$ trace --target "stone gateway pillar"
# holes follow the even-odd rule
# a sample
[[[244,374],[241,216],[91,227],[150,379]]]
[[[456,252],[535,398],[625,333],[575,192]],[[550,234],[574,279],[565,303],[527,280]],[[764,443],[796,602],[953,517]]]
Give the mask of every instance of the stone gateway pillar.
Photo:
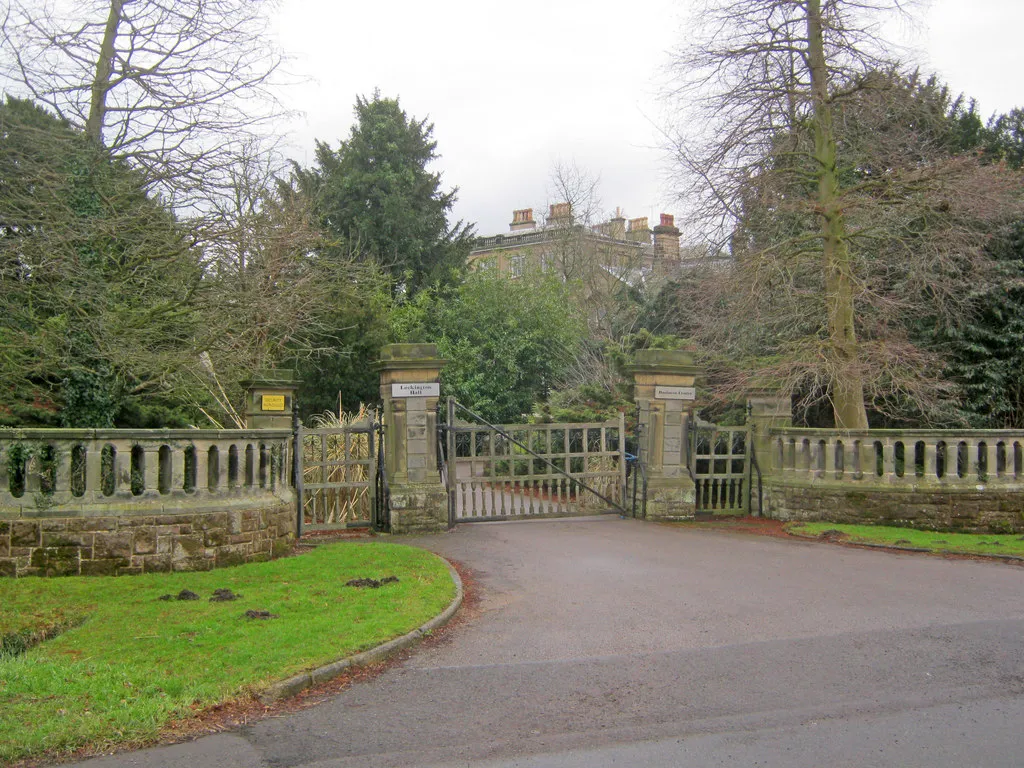
[[[440,372],[446,362],[438,358],[436,346],[432,344],[394,344],[383,347],[377,366],[381,377],[380,382],[385,440],[385,464],[389,485],[391,513],[391,529],[393,533],[432,532],[446,530],[448,526],[447,491],[441,482],[437,462],[437,436],[436,409],[439,396]]]
[[[666,520],[691,519],[695,516],[695,485],[689,471],[689,420],[696,403],[696,387],[703,371],[695,366],[691,353],[679,350],[640,350],[633,367],[636,401],[639,412],[639,434],[640,456],[645,465],[648,481],[647,518]]]
[[[291,429],[295,395],[298,384],[293,370],[258,370],[251,379],[241,382],[246,391],[244,417],[247,429]]]

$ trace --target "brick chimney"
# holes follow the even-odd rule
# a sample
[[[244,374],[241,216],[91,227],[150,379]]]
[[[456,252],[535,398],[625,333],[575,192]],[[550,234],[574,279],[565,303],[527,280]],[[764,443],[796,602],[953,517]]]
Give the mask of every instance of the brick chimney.
[[[674,216],[663,213],[660,216],[660,224],[653,229],[654,237],[654,251],[657,258],[679,261],[680,257],[680,231],[674,226]]]
[[[563,202],[564,203],[550,204],[547,225],[558,225],[571,223],[572,217],[572,208],[571,203]]]
[[[536,223],[533,218],[533,208],[513,210],[513,219],[510,225],[510,231],[514,232],[524,230],[530,230],[536,228]]]
[[[650,243],[651,231],[648,224],[647,217],[641,217],[628,220],[627,239],[639,242]]]
[[[626,220],[622,213],[621,207],[617,207],[614,216],[609,220],[606,234],[612,238],[620,240],[625,239],[626,229]]]

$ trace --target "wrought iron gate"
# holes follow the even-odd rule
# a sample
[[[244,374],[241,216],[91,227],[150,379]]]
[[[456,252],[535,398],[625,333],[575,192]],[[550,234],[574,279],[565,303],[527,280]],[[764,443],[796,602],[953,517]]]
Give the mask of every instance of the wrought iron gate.
[[[598,423],[492,425],[449,398],[446,423],[440,421],[438,447],[442,478],[448,489],[450,523],[514,518],[570,516],[613,512],[625,515],[626,465],[624,418]]]
[[[295,487],[299,512],[299,536],[303,531],[344,529],[355,527],[372,527],[377,530],[387,530],[389,525],[387,480],[383,465],[384,446],[382,425],[372,418],[345,426],[310,429],[297,425],[295,434],[297,466]]]
[[[696,509],[697,513],[724,512],[746,513],[750,508],[751,467],[748,454],[749,448],[749,431],[747,427],[723,427],[698,421],[690,430],[690,469],[696,488]]]

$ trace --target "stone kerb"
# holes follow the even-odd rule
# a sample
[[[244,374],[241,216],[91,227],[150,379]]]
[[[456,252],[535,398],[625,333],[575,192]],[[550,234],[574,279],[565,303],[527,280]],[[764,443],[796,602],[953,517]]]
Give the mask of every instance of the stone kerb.
[[[437,421],[436,412],[439,393],[440,372],[446,362],[437,356],[436,346],[432,344],[392,344],[384,347],[377,365],[380,375],[380,391],[382,400],[385,443],[385,466],[389,483],[392,533],[440,531],[448,528],[447,491],[441,483],[437,463]]]
[[[290,479],[290,432],[276,430],[9,430],[0,435],[0,576],[47,575],[131,574],[151,571],[194,570],[270,558],[275,552],[284,550],[295,536],[296,517]]]
[[[655,519],[692,519],[695,515],[695,485],[688,471],[688,431],[690,415],[697,404],[696,389],[702,378],[702,370],[695,366],[691,353],[679,350],[640,350],[632,369],[635,387],[635,399],[639,410],[640,456],[645,463],[648,480],[647,517]]]

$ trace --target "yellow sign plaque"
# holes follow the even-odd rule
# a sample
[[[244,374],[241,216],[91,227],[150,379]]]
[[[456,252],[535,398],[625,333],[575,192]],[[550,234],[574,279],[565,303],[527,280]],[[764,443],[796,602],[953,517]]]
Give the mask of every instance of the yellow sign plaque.
[[[283,412],[285,409],[285,395],[262,395],[261,406],[261,410],[266,411],[278,411]]]

